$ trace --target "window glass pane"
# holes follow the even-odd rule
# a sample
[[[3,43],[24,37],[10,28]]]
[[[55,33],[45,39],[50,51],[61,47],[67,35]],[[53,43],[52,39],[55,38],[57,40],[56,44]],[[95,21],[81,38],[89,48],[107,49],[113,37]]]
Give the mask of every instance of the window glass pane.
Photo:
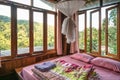
[[[105,32],[106,28],[106,15],[105,17],[106,13],[106,8],[108,7],[102,7],[101,10],[101,55],[104,55],[102,56],[106,55],[105,51],[106,53],[105,46],[106,46],[105,41],[106,43],[105,38],[106,33],[105,35],[106,30]]]
[[[89,9],[93,8],[100,7],[100,0],[94,0],[93,2],[89,2],[83,6],[84,7],[79,9],[81,10]]]
[[[90,52],[90,12],[93,10],[88,10],[87,13],[87,52]]]
[[[34,0],[33,4],[36,8],[37,7],[44,9],[55,11],[55,10],[52,5],[50,5],[44,2],[46,1],[42,0],[44,1],[40,0]]]
[[[115,8],[108,11],[108,53],[113,54],[117,54],[117,8]]]
[[[29,53],[29,10],[22,9],[18,8],[17,11],[17,52],[18,54]]]
[[[11,54],[11,8],[9,6],[1,5],[0,6],[0,56],[10,56]]]
[[[85,46],[84,41],[85,43],[84,39],[85,40],[84,36],[86,35],[84,35],[85,29],[85,14],[80,14],[79,17],[79,48],[84,50]]]
[[[31,5],[31,0],[9,0],[11,1],[24,4],[29,5]]]
[[[54,31],[55,27],[55,15],[53,14],[47,14],[47,48],[50,49],[54,49],[55,47],[55,29]]]
[[[34,20],[33,19],[34,25],[34,51],[42,51],[43,49],[43,13],[37,12],[32,13],[35,14],[33,16],[35,17],[33,18]]]
[[[98,48],[99,44],[98,46],[99,42],[99,39],[98,41],[99,37],[98,31],[99,29],[99,12],[94,12],[96,13],[92,13],[92,27],[91,25],[92,29],[92,51],[97,51],[98,53]]]
[[[106,41],[106,37],[105,37],[106,36],[106,33],[105,33],[106,31],[105,30],[106,30],[106,16],[105,16],[106,15],[106,9],[116,5],[106,6],[106,7],[103,7],[101,8],[101,55],[105,56],[107,53],[106,53],[106,49],[105,48],[106,47],[106,42],[108,43],[108,46],[109,46],[108,48],[108,53],[114,53],[117,54],[117,51],[116,50],[118,49],[116,48],[116,50],[115,51],[116,51],[116,53],[112,50],[112,52],[111,51],[110,48],[109,48],[111,45],[114,45],[114,48],[117,47],[117,43],[116,41],[115,38],[117,38],[117,35],[115,35],[112,41],[110,41],[111,39],[109,35],[111,34],[111,27],[110,26],[113,25],[115,23],[116,24],[117,21],[114,21],[114,22],[112,20],[114,20],[116,16],[117,17],[117,15],[115,15],[115,14],[118,14],[116,13],[117,12],[112,9],[113,10],[111,14],[111,10],[108,12],[108,32],[109,33],[107,37],[109,38],[108,41]],[[115,24],[114,27],[112,27],[112,28],[114,28],[114,29],[112,29],[112,30],[114,30],[113,32],[115,32],[115,28],[117,29],[117,27],[115,27]],[[113,14],[110,19],[110,15]],[[113,40],[114,44],[111,43]],[[116,33],[114,33],[114,34],[117,34],[117,30]],[[109,43],[109,41],[111,42]],[[116,19],[117,20],[117,18]],[[112,49],[114,49],[112,48]],[[114,11],[114,12],[113,12]],[[114,14],[113,13],[114,13]],[[110,27],[110,28],[109,27]],[[113,34],[113,33],[112,33]]]
[[[106,5],[116,3],[120,2],[120,0],[103,0],[103,5]]]

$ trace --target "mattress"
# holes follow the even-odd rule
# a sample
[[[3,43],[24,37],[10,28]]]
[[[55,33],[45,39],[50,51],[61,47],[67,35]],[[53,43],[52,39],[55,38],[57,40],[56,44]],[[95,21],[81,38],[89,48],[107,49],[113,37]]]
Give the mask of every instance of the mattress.
[[[104,68],[96,66],[94,66],[95,70],[100,76],[100,80],[120,80],[120,73],[114,71]],[[33,65],[28,66],[23,68],[21,72],[22,79],[25,80],[38,80],[40,79],[36,78],[35,74],[34,76],[32,70],[33,69],[35,64],[33,64]],[[76,64],[80,66],[86,65],[89,64],[78,60],[73,59],[69,56],[63,56],[65,57],[60,57],[56,59],[50,61],[63,60],[64,60],[69,63]],[[36,63],[36,64],[40,64],[41,63]]]

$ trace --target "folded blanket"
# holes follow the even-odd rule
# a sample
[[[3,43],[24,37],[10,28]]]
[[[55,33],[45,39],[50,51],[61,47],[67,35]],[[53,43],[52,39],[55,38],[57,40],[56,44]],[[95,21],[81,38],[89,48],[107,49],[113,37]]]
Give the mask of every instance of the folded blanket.
[[[41,64],[36,64],[34,67],[39,70],[44,72],[47,71],[48,71],[53,68],[57,66],[53,63],[51,62],[45,62]]]
[[[55,73],[51,71],[46,72],[42,72],[34,68],[32,69],[31,69],[33,73],[34,76],[39,80],[68,80],[66,78]]]
[[[35,77],[39,78],[39,80],[45,80],[43,79],[47,80],[52,78],[55,77],[55,74],[52,73],[48,71],[49,72],[44,72],[40,71],[37,69],[33,68],[32,71]]]

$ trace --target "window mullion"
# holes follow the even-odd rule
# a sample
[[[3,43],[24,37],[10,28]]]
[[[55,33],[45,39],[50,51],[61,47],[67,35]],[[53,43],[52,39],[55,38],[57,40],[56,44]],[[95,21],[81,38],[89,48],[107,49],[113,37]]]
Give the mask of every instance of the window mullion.
[[[117,9],[118,13],[117,14],[118,17],[117,18],[117,42],[118,46],[117,44],[117,51],[118,49],[117,54],[117,58],[120,59],[120,36],[119,38],[120,30],[120,2]]]
[[[87,13],[85,11],[85,35],[84,33],[85,38],[84,36],[85,40],[84,42],[85,44],[85,52],[87,52]]]
[[[106,9],[106,20],[105,33],[105,53],[108,54],[108,14],[107,16],[108,12]]]
[[[44,48],[43,46],[43,52],[46,53],[47,51],[47,12],[44,12],[43,15],[43,36],[44,34],[43,39],[44,42],[43,43]]]
[[[17,53],[17,10],[16,6],[12,5],[11,8],[11,52],[12,58],[16,57]]]
[[[96,9],[96,10],[90,12],[90,51],[91,53],[95,53],[97,55],[100,54],[100,51],[101,49],[100,49],[100,44],[102,43],[100,41],[101,40],[101,36],[100,36],[100,26],[101,26],[101,22],[100,22],[100,9]],[[95,19],[95,16],[97,20],[96,20],[96,23],[93,23],[93,19]],[[98,42],[96,44],[98,44],[98,45],[95,45],[95,42]],[[97,30],[97,33],[94,32]],[[98,16],[97,18],[96,16]],[[94,49],[95,47],[96,49]],[[98,24],[95,24],[98,23]],[[96,38],[98,38],[96,39]],[[98,14],[97,13],[98,13]],[[96,37],[95,36],[96,36]],[[95,39],[94,38],[95,38]],[[97,41],[96,41],[97,40]],[[97,47],[97,48],[96,47]]]
[[[57,38],[56,40],[57,36],[56,33],[57,35],[57,15],[55,13],[55,21],[54,26],[55,24],[54,29],[55,35],[54,33],[55,39],[54,37],[55,43],[54,41],[55,45],[56,46],[54,46],[56,51],[57,47],[56,49],[57,45]]]
[[[30,35],[29,39],[30,43],[29,42],[30,48],[30,54],[34,53],[33,52],[33,41],[34,43],[33,36],[33,12],[34,11],[30,10],[29,15],[30,21],[29,19],[30,23],[29,21],[30,30],[29,31],[30,34],[29,37]]]
[[[92,13],[90,13],[90,51],[92,54]]]
[[[101,55],[101,9],[99,9],[99,32],[98,33],[99,37],[98,41],[99,39],[99,47],[98,45],[99,50],[97,51],[99,51],[99,55]]]

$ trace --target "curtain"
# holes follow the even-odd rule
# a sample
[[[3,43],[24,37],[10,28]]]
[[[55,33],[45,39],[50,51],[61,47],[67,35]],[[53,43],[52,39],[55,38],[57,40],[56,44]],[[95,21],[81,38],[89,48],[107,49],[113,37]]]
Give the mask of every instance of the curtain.
[[[67,43],[72,43],[76,41],[75,38],[76,40],[75,36],[76,38],[76,33],[75,28],[76,30],[76,25],[73,19],[72,18],[73,14],[77,11],[84,6],[85,2],[86,1],[80,0],[71,0],[67,1],[62,1],[57,3],[55,7],[65,15],[68,17],[64,19],[62,26],[62,34],[66,35],[67,41]]]
[[[2,67],[1,64],[1,56],[0,59],[0,67]]]
[[[61,27],[61,12],[59,11],[57,11],[58,15],[57,20],[58,20],[57,24],[58,22],[57,29],[57,55],[62,55],[62,40]]]
[[[75,29],[76,37],[76,41],[72,43],[71,42],[70,49],[70,53],[75,53],[79,52],[79,47],[78,40],[79,42],[78,37],[79,37],[78,34],[78,30],[79,30],[77,25]],[[75,13],[74,18],[76,24],[78,25],[78,15],[79,14]]]

